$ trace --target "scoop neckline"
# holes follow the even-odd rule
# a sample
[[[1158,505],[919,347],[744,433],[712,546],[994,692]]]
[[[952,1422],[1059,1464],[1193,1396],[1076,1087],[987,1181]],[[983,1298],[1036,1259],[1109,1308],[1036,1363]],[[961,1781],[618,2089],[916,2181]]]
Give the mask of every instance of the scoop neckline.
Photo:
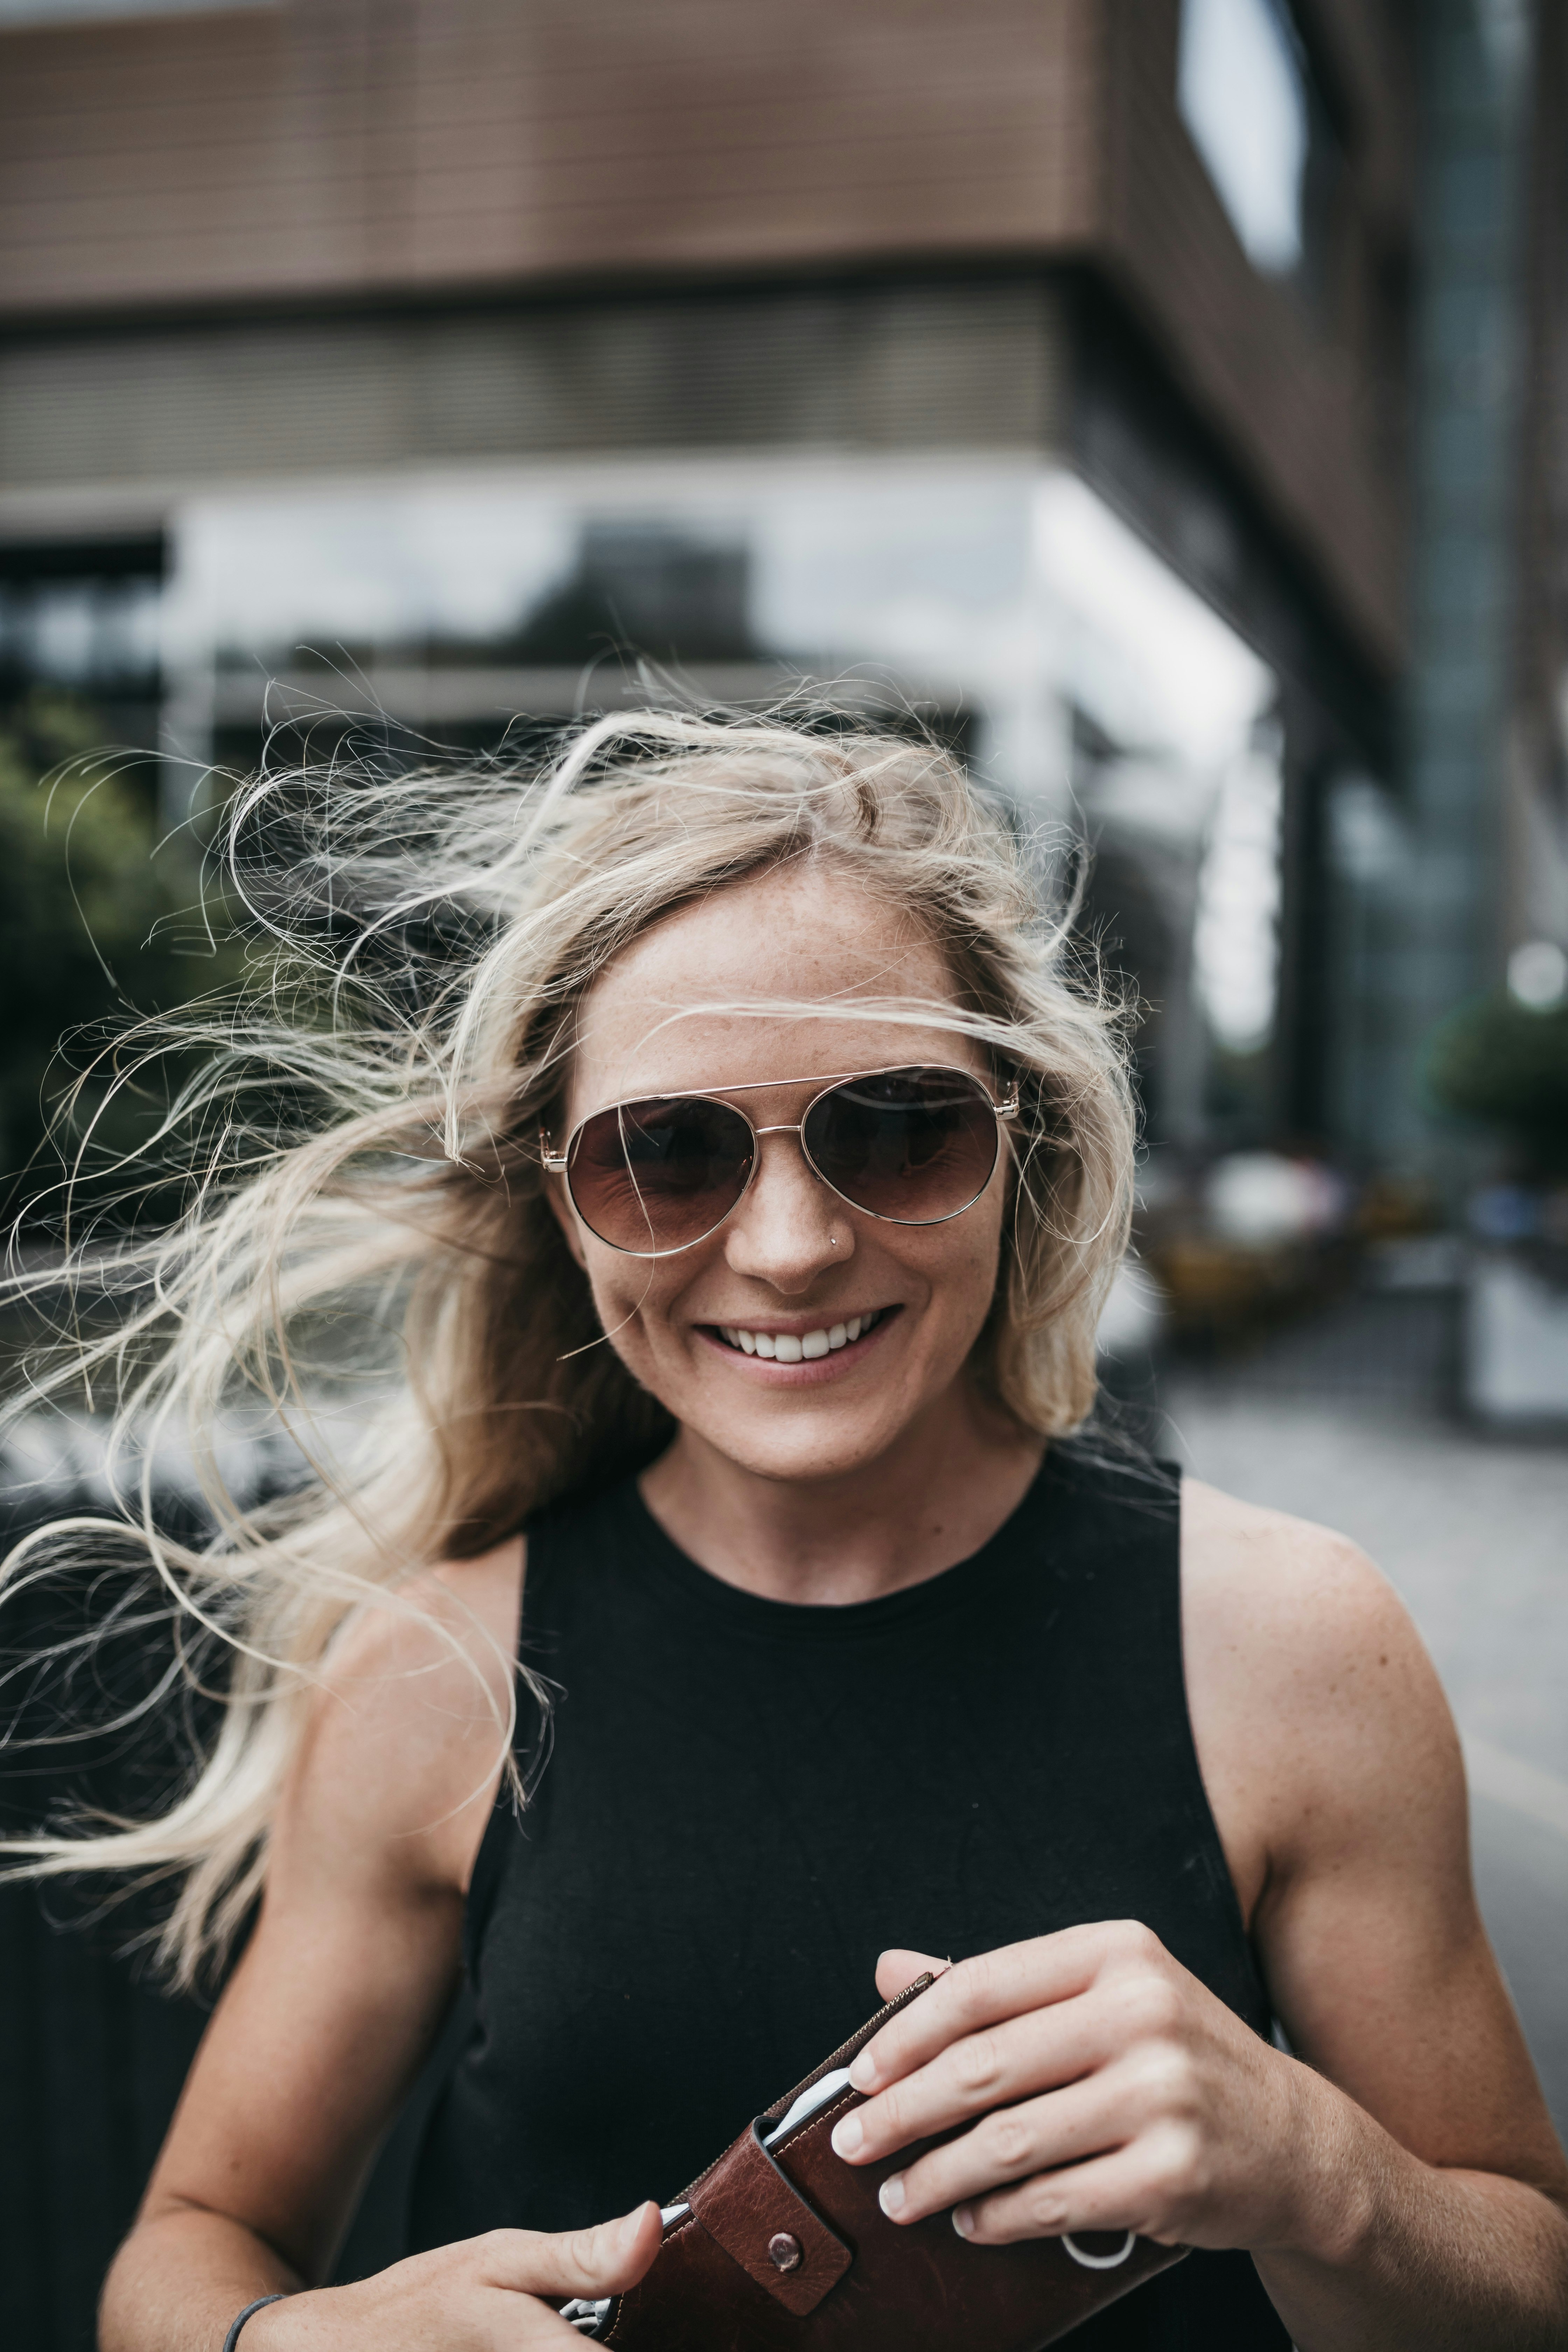
[[[974,1552],[915,1584],[862,1601],[839,1604],[783,1601],[748,1591],[702,1567],[675,1542],[648,1508],[635,1475],[606,1501],[619,1507],[626,1534],[643,1563],[682,1596],[726,1618],[736,1631],[775,1642],[827,1644],[875,1637],[951,1612],[972,1601],[976,1588],[1010,1563],[1047,1480],[1053,1452],[1048,1448],[1038,1471],[1012,1511]]]

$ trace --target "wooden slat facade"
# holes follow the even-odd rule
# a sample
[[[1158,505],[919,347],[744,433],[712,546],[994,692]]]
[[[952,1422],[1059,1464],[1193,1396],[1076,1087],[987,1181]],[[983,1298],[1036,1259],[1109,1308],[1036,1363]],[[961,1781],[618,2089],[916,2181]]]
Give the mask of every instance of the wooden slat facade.
[[[1098,110],[1086,85],[1096,49],[1092,0],[997,0],[966,10],[940,0],[879,0],[848,12],[816,0],[762,10],[719,0],[587,1],[315,0],[305,5],[8,37],[3,147],[7,162],[0,278],[8,302],[39,306],[525,279],[542,274],[722,264],[1060,241],[1090,228],[1079,208],[1092,169]]]
[[[1386,670],[1401,647],[1402,562],[1397,484],[1380,428],[1379,270],[1402,232],[1409,142],[1381,7],[1320,0],[1309,14],[1350,143],[1335,285],[1318,316],[1293,288],[1263,280],[1244,257],[1174,109],[1179,0],[785,0],[763,9],[738,0],[275,0],[275,5],[0,33],[0,326],[37,332],[96,318],[450,298],[712,278],[730,281],[984,263],[1083,262],[1113,282],[1279,524],[1322,575],[1369,659]],[[19,488],[28,479],[26,439],[0,452],[0,480]],[[536,447],[520,414],[517,455]],[[145,471],[131,446],[121,470]]]

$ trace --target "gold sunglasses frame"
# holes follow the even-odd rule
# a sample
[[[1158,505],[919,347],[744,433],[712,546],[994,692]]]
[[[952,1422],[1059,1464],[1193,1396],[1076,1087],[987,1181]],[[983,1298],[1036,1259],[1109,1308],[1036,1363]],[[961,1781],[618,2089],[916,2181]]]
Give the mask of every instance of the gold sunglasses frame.
[[[573,1212],[602,1244],[621,1254],[649,1260],[681,1255],[712,1237],[735,1213],[751,1189],[760,1164],[760,1150],[753,1149],[751,1170],[735,1199],[714,1224],[688,1243],[659,1250],[635,1250],[607,1240],[587,1221],[572,1192],[570,1166],[574,1145],[590,1121],[637,1105],[687,1101],[708,1103],[733,1111],[747,1126],[755,1147],[766,1134],[795,1133],[800,1139],[801,1155],[816,1179],[857,1213],[907,1227],[928,1227],[952,1221],[975,1205],[992,1179],[1000,1152],[1002,1126],[1019,1115],[1019,1087],[1015,1078],[997,1101],[976,1072],[953,1066],[936,1064],[900,1064],[847,1073],[819,1081],[794,1078],[746,1083],[717,1092],[694,1089],[626,1097],[602,1107],[575,1124],[560,1153],[555,1151],[551,1129],[542,1126],[539,1131],[541,1159],[545,1173],[562,1176]],[[983,1183],[967,1202],[938,1218],[915,1220],[892,1218],[860,1205],[830,1181],[813,1160],[805,1141],[805,1127],[820,1100],[846,1085],[911,1069],[937,1071],[965,1081],[985,1098],[998,1125],[996,1150]],[[798,1121],[758,1128],[742,1108],[726,1099],[730,1094],[767,1090],[814,1083],[818,1086]]]

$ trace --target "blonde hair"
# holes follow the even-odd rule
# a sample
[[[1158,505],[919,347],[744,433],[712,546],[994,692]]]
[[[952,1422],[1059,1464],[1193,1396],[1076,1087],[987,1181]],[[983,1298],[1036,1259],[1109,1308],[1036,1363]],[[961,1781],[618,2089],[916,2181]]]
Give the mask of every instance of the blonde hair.
[[[265,990],[197,1028],[209,1057],[171,1111],[161,1139],[191,1188],[185,1213],[152,1241],[76,1254],[74,1274],[120,1295],[118,1328],[74,1352],[19,1405],[82,1378],[112,1390],[122,1459],[140,1458],[139,1489],[120,1517],[58,1520],[23,1544],[5,1565],[12,1582],[133,1528],[193,1658],[225,1661],[220,1726],[192,1785],[163,1817],[10,1843],[26,1874],[131,1869],[181,1880],[162,1948],[182,1981],[226,1945],[264,1880],[268,1828],[319,1671],[347,1627],[372,1606],[421,1606],[408,1588],[432,1563],[481,1554],[556,1497],[650,1460],[673,1426],[603,1339],[588,1289],[546,1202],[537,1136],[557,1118],[580,1006],[600,972],[649,926],[714,889],[791,862],[829,865],[923,924],[952,971],[951,1002],[878,1004],[878,1013],[966,1034],[1021,1087],[1017,1167],[997,1289],[973,1366],[986,1391],[1023,1429],[1057,1439],[1080,1427],[1095,1399],[1095,1327],[1129,1227],[1135,1129],[1116,1009],[1070,968],[1065,917],[1048,915],[1007,816],[933,743],[815,725],[635,712],[590,724],[528,777],[492,764],[400,775],[350,762],[259,779],[234,794],[226,824],[226,869],[268,940]],[[247,1418],[287,1428],[310,1468],[305,1484],[284,1500],[245,1508],[224,1479],[222,1434]],[[200,1549],[172,1542],[154,1527],[153,1457],[173,1443],[193,1457],[217,1533]]]

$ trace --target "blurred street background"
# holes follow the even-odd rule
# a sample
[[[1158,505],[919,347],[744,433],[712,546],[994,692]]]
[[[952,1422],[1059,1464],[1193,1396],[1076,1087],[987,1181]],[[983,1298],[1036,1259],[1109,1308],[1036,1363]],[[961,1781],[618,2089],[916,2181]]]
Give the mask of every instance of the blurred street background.
[[[174,1005],[226,973],[189,915],[213,811],[256,762],[355,738],[411,763],[437,747],[521,756],[574,715],[651,700],[735,708],[806,689],[848,714],[930,728],[1008,796],[1042,861],[1092,851],[1081,932],[1136,992],[1146,1132],[1137,1253],[1101,1334],[1112,1409],[1203,1477],[1351,1533],[1394,1579],[1431,1646],[1468,1747],[1482,1903],[1562,2126],[1568,2127],[1568,11],[1554,0],[0,0],[0,1155],[21,1251],[47,1264],[60,1177],[44,1117],[88,1049],[57,1043],[125,1005]],[[0,1894],[0,2334],[23,2352],[77,2352],[202,2021],[116,1958],[116,1924],[58,1931],[69,1904]],[[101,1496],[100,1429],[88,1413],[37,1421],[3,1465],[7,1527]],[[344,2263],[390,2258],[410,2123],[390,2149]],[[29,1759],[0,1775],[0,1815],[20,1827],[86,1786]],[[124,1792],[112,1747],[85,1759],[100,1802]],[[174,1463],[163,1472],[170,1514],[193,1509]]]

